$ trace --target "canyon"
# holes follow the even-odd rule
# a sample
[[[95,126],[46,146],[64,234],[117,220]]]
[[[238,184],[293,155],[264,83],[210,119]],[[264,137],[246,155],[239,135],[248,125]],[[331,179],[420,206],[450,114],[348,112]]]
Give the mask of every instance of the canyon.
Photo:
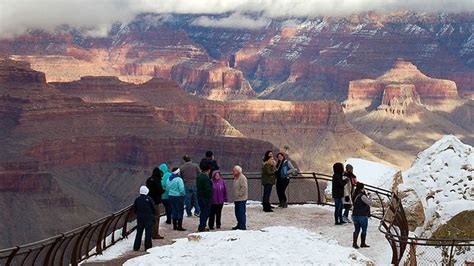
[[[418,153],[446,134],[453,134],[469,145],[474,145],[473,99],[474,85],[474,20],[472,14],[428,14],[403,11],[383,14],[372,12],[342,17],[286,18],[274,19],[263,29],[203,27],[194,24],[197,15],[172,15],[144,14],[127,24],[116,23],[106,37],[92,37],[66,25],[51,32],[36,30],[8,39],[0,39],[0,99],[0,213],[2,237],[0,247],[22,244],[69,230],[130,204],[139,187],[157,164],[165,162],[173,166],[181,165],[181,155],[188,154],[197,162],[207,150],[213,150],[222,169],[227,172],[238,163],[248,172],[260,171],[262,154],[267,150],[286,151],[301,171],[330,172],[332,164],[350,157],[367,159],[406,169]]]
[[[397,58],[403,58],[417,66],[425,74],[434,78],[451,80],[456,83],[460,97],[473,99],[474,66],[471,59],[474,53],[472,25],[474,21],[471,13],[448,14],[431,14],[400,11],[388,13],[369,12],[342,17],[290,18],[273,19],[267,27],[260,29],[205,27],[197,26],[194,22],[198,16],[148,14],[139,16],[128,24],[116,24],[106,37],[91,37],[65,25],[53,32],[33,31],[15,38],[0,40],[0,54],[29,62],[34,69],[45,72],[48,81],[72,81],[84,76],[117,76],[126,81],[142,83],[153,77],[157,77],[174,80],[188,92],[210,99],[221,100],[260,98],[287,100],[309,100],[332,99],[342,101],[348,97],[347,89],[350,81],[362,79],[374,79],[389,70]],[[226,15],[215,15],[220,18]]]

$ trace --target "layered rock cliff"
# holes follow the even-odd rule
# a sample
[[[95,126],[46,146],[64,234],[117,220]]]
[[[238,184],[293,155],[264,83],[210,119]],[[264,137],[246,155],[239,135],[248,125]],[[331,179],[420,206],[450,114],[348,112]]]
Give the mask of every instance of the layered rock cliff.
[[[10,40],[0,40],[0,54],[17,56],[32,63],[33,68],[45,72],[48,81],[71,81],[87,75],[103,76],[109,75],[138,77],[126,79],[141,83],[148,77],[172,78],[185,87],[188,92],[215,99],[251,98],[255,95],[247,88],[245,79],[262,98],[301,100],[336,99],[341,101],[347,97],[347,90],[350,80],[374,79],[389,70],[396,58],[403,58],[419,67],[422,72],[433,78],[456,81],[460,97],[472,98],[474,74],[471,59],[474,51],[472,14],[431,14],[402,11],[386,13],[369,12],[345,17],[286,18],[274,19],[265,29],[237,29],[202,27],[192,24],[197,17],[192,15],[172,15],[155,20],[153,14],[142,15],[129,24],[115,25],[106,38],[92,38],[66,26],[54,34],[36,31]],[[216,71],[221,73],[223,68],[231,68],[228,75],[241,75],[243,82],[240,87],[234,82],[223,82],[221,74],[215,75]],[[444,95],[434,94],[438,98]]]
[[[151,85],[169,85],[170,81],[151,81],[142,86],[122,82],[115,77],[83,78],[77,83],[84,83],[83,87],[74,82],[66,92],[79,91],[86,100],[60,92],[55,86],[46,83],[44,74],[30,69],[27,64],[6,59],[0,62],[0,136],[0,201],[2,225],[0,229],[9,233],[2,236],[0,244],[3,247],[25,243],[66,231],[102,216],[105,212],[115,211],[129,204],[136,194],[136,189],[159,163],[165,162],[175,166],[180,165],[182,154],[189,154],[197,161],[206,150],[213,149],[225,170],[239,163],[246,169],[259,169],[262,151],[276,148],[269,142],[244,137],[225,123],[217,124],[214,129],[217,133],[210,137],[200,132],[190,135],[188,127],[170,124],[167,119],[177,121],[171,111],[142,102],[123,94],[125,87],[148,93]],[[174,97],[188,94],[183,91],[176,93],[170,90]]]

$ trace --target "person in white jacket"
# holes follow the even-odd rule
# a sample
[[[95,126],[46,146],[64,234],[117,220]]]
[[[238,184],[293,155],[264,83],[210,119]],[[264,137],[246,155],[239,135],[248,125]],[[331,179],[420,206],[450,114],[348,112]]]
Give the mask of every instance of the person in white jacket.
[[[343,216],[343,220],[346,222],[351,223],[351,221],[349,218],[349,212],[353,204],[352,199],[352,195],[354,191],[357,180],[356,176],[353,173],[353,166],[349,164],[346,165],[346,170],[343,175],[343,180],[349,179],[347,183],[345,184],[344,188],[343,209],[344,209]]]

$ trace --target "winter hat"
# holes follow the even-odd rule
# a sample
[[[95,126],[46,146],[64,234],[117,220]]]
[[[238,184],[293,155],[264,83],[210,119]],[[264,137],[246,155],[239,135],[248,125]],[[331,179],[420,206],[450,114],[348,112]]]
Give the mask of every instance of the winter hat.
[[[353,170],[353,166],[351,164],[347,164],[346,167],[347,170],[350,170],[348,169]]]
[[[213,179],[218,172],[220,175],[220,171],[219,170],[215,170],[213,171],[212,172],[211,176]]]
[[[148,195],[149,191],[149,189],[145,186],[141,186],[140,189],[140,194],[143,195]]]
[[[176,170],[172,172],[173,174],[178,175],[180,173],[180,169],[178,167]]]

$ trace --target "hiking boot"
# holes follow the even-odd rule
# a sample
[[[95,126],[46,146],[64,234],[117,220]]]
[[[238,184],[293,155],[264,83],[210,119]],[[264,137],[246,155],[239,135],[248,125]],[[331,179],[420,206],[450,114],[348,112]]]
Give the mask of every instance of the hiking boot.
[[[182,227],[182,225],[183,219],[178,219],[177,222],[177,231],[185,231],[187,230]]]
[[[176,219],[171,220],[173,221],[173,230],[177,230],[178,228],[178,220]]]
[[[281,207],[284,208],[288,208],[288,204],[285,200],[285,202],[283,202]]]
[[[361,234],[361,243],[360,247],[363,248],[369,248],[370,246],[366,244],[366,234]]]
[[[353,240],[352,247],[356,249],[359,249],[359,246],[357,244],[358,237],[358,233],[355,233],[354,231],[353,236]]]

